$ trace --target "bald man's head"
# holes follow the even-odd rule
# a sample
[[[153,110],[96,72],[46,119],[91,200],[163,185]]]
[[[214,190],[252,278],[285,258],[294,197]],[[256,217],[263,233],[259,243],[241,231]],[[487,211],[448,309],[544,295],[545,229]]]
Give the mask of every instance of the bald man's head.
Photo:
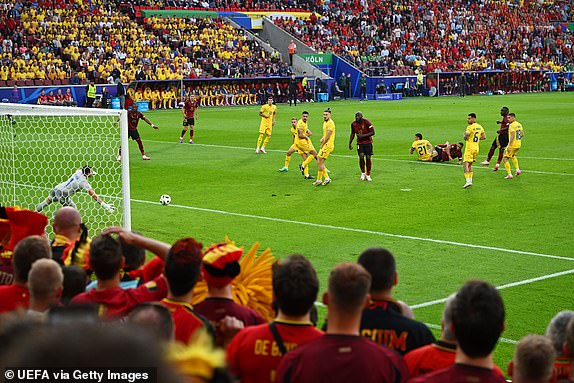
[[[53,225],[54,233],[65,236],[71,240],[76,240],[81,232],[80,223],[81,225],[81,217],[79,212],[75,208],[69,207],[61,207],[55,214]]]

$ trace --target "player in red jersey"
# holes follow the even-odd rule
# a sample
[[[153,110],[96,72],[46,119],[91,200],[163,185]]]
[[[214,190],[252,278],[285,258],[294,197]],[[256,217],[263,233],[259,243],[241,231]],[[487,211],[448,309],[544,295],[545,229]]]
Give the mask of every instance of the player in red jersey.
[[[278,368],[278,383],[302,382],[330,382],[394,383],[405,382],[408,378],[408,371],[400,355],[383,346],[377,344],[360,335],[360,320],[363,309],[368,302],[371,276],[361,265],[350,263],[342,263],[335,267],[329,276],[328,291],[323,298],[328,307],[328,329],[324,336],[302,345],[286,354]]]
[[[97,305],[100,316],[111,318],[123,317],[129,313],[132,308],[141,303],[151,301],[158,301],[164,298],[168,293],[167,280],[161,276],[145,284],[133,289],[122,289],[120,285],[121,271],[124,260],[122,255],[120,241],[114,238],[110,234],[117,233],[122,240],[128,244],[144,248],[159,257],[164,258],[170,248],[167,244],[147,238],[129,231],[125,231],[119,227],[113,227],[106,230],[92,241],[90,248],[90,256],[89,263],[96,276],[98,283],[97,287],[85,293],[80,294],[72,299],[71,304],[93,304]]]
[[[179,239],[170,249],[165,260],[165,265],[164,274],[168,281],[169,287],[169,291],[168,296],[160,302],[170,310],[175,326],[175,339],[181,343],[188,344],[198,330],[203,329],[213,336],[213,330],[207,319],[197,314],[191,304],[192,296],[192,291],[200,276],[201,263],[203,255],[202,244],[196,241],[192,238]]]
[[[231,244],[221,243],[212,246],[206,250],[202,263],[202,275],[207,284],[209,296],[195,307],[196,312],[208,319],[215,328],[215,335],[216,345],[220,347],[228,345],[235,333],[227,333],[223,320],[227,317],[235,318],[241,322],[241,328],[265,323],[261,315],[251,309],[238,304],[233,301],[232,288],[231,284],[233,280],[241,271],[239,260],[243,254],[243,250]]]
[[[448,141],[444,144],[439,144],[433,147],[438,154],[432,158],[431,162],[447,162],[457,158],[459,166],[462,162],[462,149],[464,145],[463,142],[456,143],[451,145]]]
[[[362,112],[358,111],[355,115],[355,120],[351,125],[351,130],[349,142],[349,150],[352,150],[352,144],[356,134],[357,138],[357,150],[359,157],[359,163],[362,174],[360,178],[361,181],[367,180],[368,182],[372,181],[371,175],[371,165],[372,167],[371,157],[373,154],[373,147],[372,143],[375,132],[373,125],[369,120],[364,118]],[[366,170],[364,169],[366,164]]]
[[[51,251],[49,242],[44,238],[37,235],[33,235],[23,239],[17,244],[14,250],[12,261],[14,274],[14,279],[12,285],[0,286],[0,313],[12,311],[21,308],[27,309],[29,304],[29,291],[27,285],[28,279],[28,275],[32,265],[36,260],[45,258],[47,259],[51,258]]]
[[[138,125],[140,119],[145,121],[147,123],[154,129],[160,129],[151,122],[148,118],[138,111],[138,107],[137,103],[134,103],[131,110],[128,113],[128,134],[131,139],[136,141],[142,155],[142,160],[150,160],[151,158],[146,155],[144,149],[143,143],[140,137],[139,133],[137,129]],[[121,147],[118,153],[117,160],[120,161],[121,159]]]
[[[72,106],[74,103],[73,94],[72,96],[71,89],[69,88],[67,88],[65,95],[64,93],[64,98],[63,105],[66,106]]]
[[[190,135],[190,139],[189,144],[194,144],[193,140],[195,120],[198,112],[199,104],[194,95],[191,95],[185,102],[182,108],[183,118],[183,129],[180,136],[180,143],[182,145],[185,134],[189,127]]]
[[[494,372],[493,351],[504,328],[504,321],[505,313],[504,306],[501,296],[494,286],[482,281],[474,280],[466,283],[457,293],[453,303],[452,312],[452,326],[458,342],[458,347],[456,351],[455,364],[448,368],[440,370],[412,379],[411,383],[421,383],[425,382],[438,383],[446,382],[459,383],[473,382],[478,383],[504,383],[505,379]]]
[[[319,287],[319,283],[313,266],[306,258],[300,255],[291,255],[285,259],[281,260],[273,266],[273,293],[278,309],[278,313],[274,321],[269,324],[264,324],[245,328],[236,335],[227,349],[227,358],[230,371],[236,378],[245,383],[270,383],[275,381],[277,366],[285,353],[300,345],[322,336],[322,332],[314,327],[310,320],[309,313],[315,302]]]
[[[504,151],[507,146],[509,142],[509,135],[508,131],[510,123],[508,116],[509,112],[509,107],[502,107],[500,111],[500,115],[502,116],[502,121],[495,122],[500,125],[500,129],[497,132],[497,136],[492,143],[491,147],[487,156],[486,160],[480,163],[481,165],[486,166],[490,165],[490,161],[494,154],[494,152],[498,147],[499,151],[497,162],[493,170],[494,171],[498,170],[503,157]]]

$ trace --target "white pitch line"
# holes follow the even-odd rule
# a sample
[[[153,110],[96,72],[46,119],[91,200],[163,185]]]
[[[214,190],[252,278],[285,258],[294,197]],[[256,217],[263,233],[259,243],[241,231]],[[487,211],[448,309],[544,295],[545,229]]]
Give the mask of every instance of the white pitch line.
[[[547,279],[554,278],[574,273],[574,268],[569,270],[563,271],[550,274],[528,279],[510,283],[495,287],[499,290],[507,289],[507,288],[524,285]],[[443,303],[447,301],[448,297],[446,298],[438,299],[409,306],[413,309],[415,309],[432,306]]]
[[[308,226],[343,231],[382,236],[396,238],[435,243],[478,249],[482,249],[514,254],[530,255],[539,257],[550,258],[569,261],[574,261],[574,258],[540,253],[480,245],[428,238],[388,233],[384,232],[361,229],[299,221],[270,217],[239,213],[213,209],[190,206],[172,204],[168,207],[185,209],[213,213],[248,218],[284,223]],[[146,200],[131,199],[132,202],[159,205],[159,202],[146,201]]]
[[[440,166],[460,167],[460,165],[444,163],[417,161],[409,161],[392,158],[385,158],[384,154],[382,157],[372,157],[373,160],[392,162],[396,162]],[[219,148],[230,149],[234,149],[254,152],[253,148],[226,145],[208,144],[200,144],[196,143],[194,146]],[[574,173],[568,173],[550,172],[531,170],[523,170],[522,173],[542,174],[547,175],[570,176],[574,176]],[[329,156],[333,157],[354,159],[358,158],[356,156],[336,154],[332,154]],[[145,140],[148,142],[164,144],[180,144],[177,142],[172,142],[152,140]],[[267,152],[285,153],[287,150],[267,149]],[[476,169],[480,169],[489,170],[489,168],[483,167],[476,167]],[[392,156],[398,156],[397,154]]]

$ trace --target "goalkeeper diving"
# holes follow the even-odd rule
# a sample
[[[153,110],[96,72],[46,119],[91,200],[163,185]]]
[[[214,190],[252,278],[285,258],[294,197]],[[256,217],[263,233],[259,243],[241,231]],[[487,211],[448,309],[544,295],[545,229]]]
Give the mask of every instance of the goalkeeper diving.
[[[104,202],[94,191],[87,179],[97,173],[89,166],[85,166],[76,171],[68,180],[59,184],[53,189],[45,200],[36,207],[36,211],[40,212],[47,206],[54,202],[58,202],[63,206],[69,206],[76,208],[75,203],[69,198],[79,191],[84,190],[107,211],[110,213],[114,213],[114,207],[110,204]]]

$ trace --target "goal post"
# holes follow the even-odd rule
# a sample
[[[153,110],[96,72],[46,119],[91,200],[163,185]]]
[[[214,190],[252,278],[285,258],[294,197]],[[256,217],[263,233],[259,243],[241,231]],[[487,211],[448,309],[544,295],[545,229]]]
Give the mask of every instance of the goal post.
[[[127,111],[101,109],[0,103],[0,205],[21,207],[32,210],[42,208],[42,213],[52,218],[54,212],[62,206],[76,206],[89,230],[90,236],[95,236],[108,226],[121,225],[127,230],[131,230],[129,160]],[[121,161],[117,161],[119,147],[122,151]],[[52,234],[50,225],[46,230]]]

